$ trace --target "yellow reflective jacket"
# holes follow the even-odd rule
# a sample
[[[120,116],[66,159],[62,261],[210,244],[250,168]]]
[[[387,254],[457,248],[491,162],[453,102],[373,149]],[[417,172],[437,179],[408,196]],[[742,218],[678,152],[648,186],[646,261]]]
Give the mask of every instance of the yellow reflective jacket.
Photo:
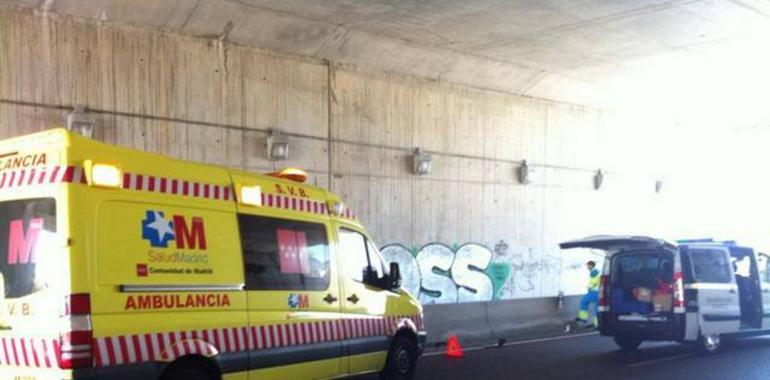
[[[590,275],[588,287],[588,291],[591,292],[599,292],[601,274],[599,270],[594,268],[595,269],[591,270]]]

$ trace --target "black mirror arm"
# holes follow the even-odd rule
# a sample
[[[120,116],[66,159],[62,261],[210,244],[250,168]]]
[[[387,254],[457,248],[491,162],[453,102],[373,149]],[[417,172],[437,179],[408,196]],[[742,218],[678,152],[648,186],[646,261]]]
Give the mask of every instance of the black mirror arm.
[[[390,265],[390,272],[387,278],[388,282],[388,288],[392,290],[397,289],[401,287],[402,281],[399,265],[398,263],[392,262]]]

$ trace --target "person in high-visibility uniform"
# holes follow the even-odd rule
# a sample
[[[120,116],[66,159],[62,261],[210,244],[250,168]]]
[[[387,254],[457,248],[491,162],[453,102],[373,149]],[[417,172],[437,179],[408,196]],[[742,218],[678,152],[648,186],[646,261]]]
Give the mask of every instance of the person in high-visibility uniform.
[[[598,304],[601,273],[596,267],[596,263],[593,261],[588,261],[586,265],[589,272],[589,278],[588,291],[582,298],[580,302],[580,310],[576,319],[577,322],[587,324],[589,316],[589,308],[592,303],[594,306],[594,312],[593,325],[594,327],[598,326],[597,310]]]

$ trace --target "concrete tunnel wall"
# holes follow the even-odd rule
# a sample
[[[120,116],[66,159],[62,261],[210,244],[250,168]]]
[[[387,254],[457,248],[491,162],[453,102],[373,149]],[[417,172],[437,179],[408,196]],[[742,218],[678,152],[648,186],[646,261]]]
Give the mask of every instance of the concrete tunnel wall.
[[[311,172],[310,182],[339,193],[367,227],[388,258],[401,260],[406,284],[425,304],[504,300],[577,294],[585,290],[586,274],[582,265],[591,253],[562,254],[557,242],[598,233],[657,233],[667,226],[660,219],[667,199],[654,191],[656,160],[662,160],[659,153],[651,154],[643,142],[662,140],[664,126],[622,116],[614,112],[513,95],[297,57],[279,55],[209,39],[196,38],[11,8],[0,8],[0,139],[63,125],[64,117],[75,104],[86,104],[97,116],[95,139],[185,159],[263,172],[284,166],[299,166]],[[277,163],[265,160],[264,143],[269,128],[279,128],[291,136],[290,161]],[[433,171],[424,177],[411,174],[411,150],[417,146],[433,155]],[[516,169],[524,158],[533,165],[532,184],[522,185],[516,180]],[[601,167],[606,173],[604,186],[598,191],[593,188],[593,174]],[[542,307],[542,315],[552,315],[554,308]]]

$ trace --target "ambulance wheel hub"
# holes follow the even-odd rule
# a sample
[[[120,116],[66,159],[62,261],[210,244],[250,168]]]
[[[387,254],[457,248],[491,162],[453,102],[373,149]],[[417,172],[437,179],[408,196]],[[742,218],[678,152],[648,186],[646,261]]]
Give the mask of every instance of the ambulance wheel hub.
[[[409,352],[402,347],[400,347],[396,352],[395,361],[397,370],[400,374],[404,374],[408,373],[411,367],[411,361],[410,357]]]

